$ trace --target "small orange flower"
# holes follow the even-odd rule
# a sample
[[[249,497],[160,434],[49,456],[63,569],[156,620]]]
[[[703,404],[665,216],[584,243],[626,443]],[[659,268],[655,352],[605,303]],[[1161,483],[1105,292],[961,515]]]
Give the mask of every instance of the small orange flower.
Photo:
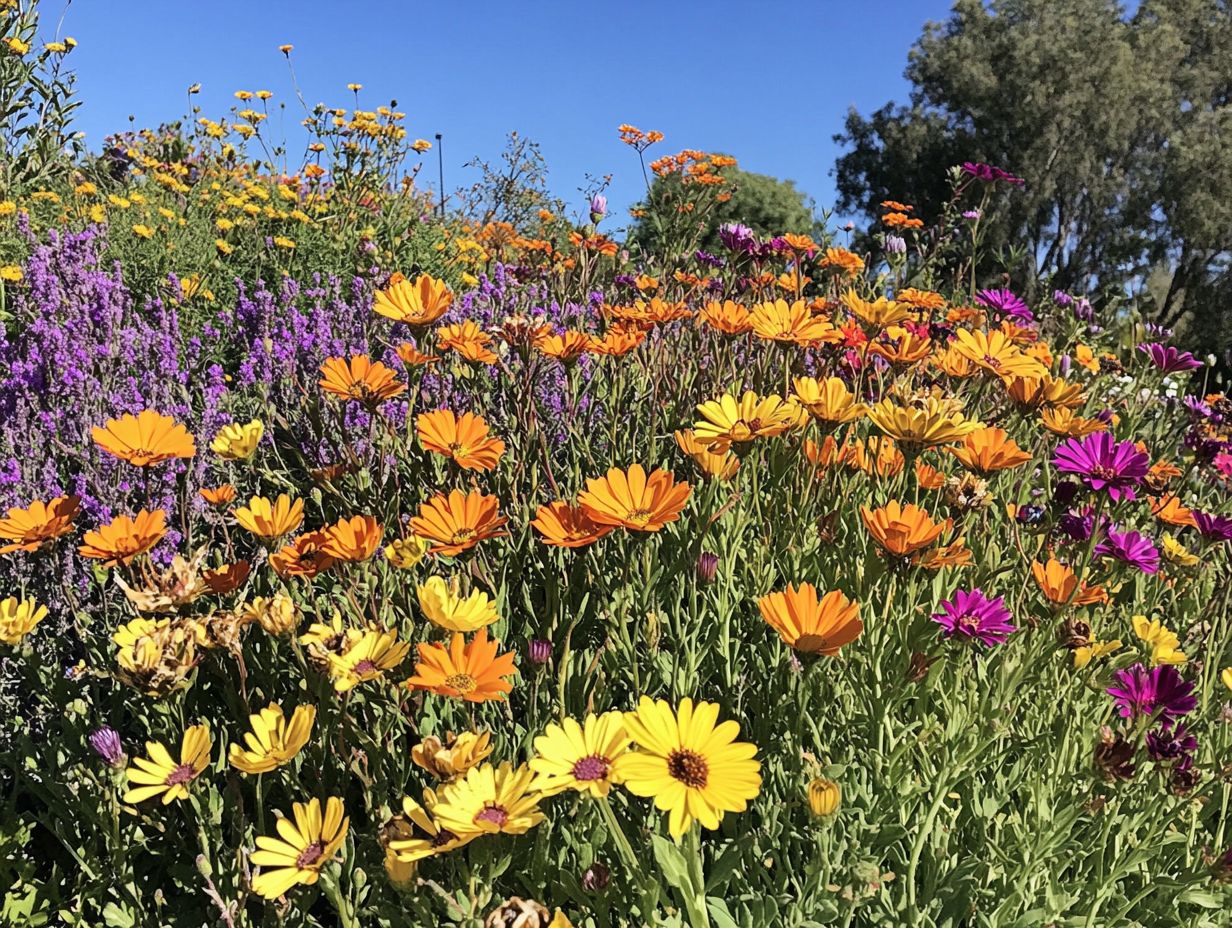
[[[492,340],[491,336],[479,328],[477,322],[468,319],[461,323],[451,324],[437,328],[437,346],[443,350],[453,350],[467,360],[475,363],[492,364],[497,361],[497,357],[488,347]]]
[[[534,347],[543,354],[567,364],[575,362],[589,351],[592,341],[592,337],[586,333],[574,330],[567,330],[560,334],[547,334],[536,340]]]
[[[972,552],[965,544],[964,539],[960,538],[954,543],[918,552],[912,558],[912,564],[927,570],[937,570],[947,567],[958,567],[971,565],[972,557]]]
[[[1150,509],[1153,516],[1160,521],[1176,526],[1196,527],[1196,522],[1192,510],[1182,505],[1178,497],[1170,495],[1165,498],[1151,496],[1149,499]]]
[[[0,539],[10,542],[0,548],[0,555],[20,550],[30,552],[37,550],[45,543],[60,537],[72,531],[74,521],[79,511],[79,497],[70,495],[53,498],[48,504],[36,499],[25,509],[15,507],[8,509],[6,518],[0,519]]]
[[[581,507],[570,506],[566,501],[554,501],[538,507],[535,518],[531,523],[545,544],[556,547],[579,548],[593,544],[614,530],[614,526],[596,524]]]
[[[1006,383],[1006,389],[1011,399],[1020,409],[1031,410],[1042,408],[1061,408],[1074,409],[1084,405],[1086,397],[1080,384],[1071,384],[1062,379],[1046,375],[1041,378],[1026,378],[1018,377],[1010,378]]]
[[[802,582],[797,589],[789,584],[784,592],[773,592],[759,599],[758,608],[764,620],[777,631],[785,644],[799,652],[832,656],[838,653],[841,647],[852,642],[862,633],[863,625],[858,616],[859,606],[838,591],[827,592],[819,601],[817,590],[812,584]]]
[[[632,464],[626,472],[614,467],[609,470],[605,477],[587,479],[587,490],[579,494],[578,501],[581,507],[596,525],[620,526],[633,531],[656,532],[669,523],[677,520],[691,493],[691,486],[686,483],[675,483],[673,475],[667,471],[656,468],[648,477],[641,464]]]
[[[858,402],[855,395],[840,378],[832,377],[820,382],[812,378],[802,377],[794,380],[794,399],[826,428],[831,429],[859,418],[867,413],[867,406]]]
[[[848,289],[840,299],[841,303],[866,326],[871,330],[893,325],[910,318],[911,314],[909,307],[904,304],[881,297],[871,302],[864,300],[853,290]]]
[[[806,439],[803,445],[803,451],[808,461],[819,469],[825,469],[843,460],[846,448],[840,448],[832,435],[827,435],[819,446],[813,439]]]
[[[1049,431],[1061,436],[1076,437],[1082,437],[1097,432],[1105,431],[1108,427],[1103,421],[1093,418],[1085,418],[1075,415],[1071,409],[1060,407],[1056,408],[1044,408],[1040,413],[1042,425]]]
[[[948,477],[943,472],[917,458],[914,465],[917,483],[922,489],[931,490],[936,490],[945,486]]]
[[[1047,373],[1040,362],[1023,354],[1000,329],[971,331],[961,328],[951,344],[952,349],[965,357],[977,366],[989,373],[1004,378],[1022,377],[1027,378],[1043,378]]]
[[[236,498],[237,492],[235,487],[230,484],[223,484],[215,488],[202,488],[199,492],[201,498],[211,505],[220,506],[225,505],[231,502]]]
[[[234,515],[238,524],[245,529],[258,537],[270,539],[277,538],[296,530],[303,522],[303,499],[292,500],[287,494],[282,494],[273,502],[263,497],[254,496],[250,500],[248,506],[234,510]]]
[[[948,450],[967,468],[978,474],[987,475],[996,471],[1016,468],[1032,459],[1031,454],[1025,451],[1000,428],[990,427],[975,430],[964,437],[961,444]]]
[[[452,303],[454,296],[444,282],[425,274],[420,276],[412,283],[399,274],[394,274],[387,288],[376,293],[373,308],[375,312],[388,318],[413,326],[423,326],[431,324],[444,315]]]
[[[862,505],[860,510],[862,519],[870,535],[878,546],[891,555],[902,557],[909,555],[929,545],[951,526],[950,519],[936,524],[929,514],[913,504],[903,506],[897,501],[891,501],[886,506],[874,509]]]
[[[201,578],[212,594],[223,595],[233,592],[245,582],[250,574],[251,566],[247,560],[241,560],[231,564],[224,564],[217,568],[209,569],[202,572]]]
[[[744,306],[731,300],[713,301],[706,303],[700,311],[700,318],[703,323],[721,334],[735,336],[750,332],[753,327],[751,315]]]
[[[909,305],[916,308],[931,311],[942,310],[946,305],[946,300],[940,293],[912,288],[906,288],[895,293],[895,300]]]
[[[921,336],[909,330],[896,326],[888,326],[880,336],[869,343],[869,351],[873,354],[881,357],[891,364],[906,365],[917,363],[930,355],[933,349],[931,340],[927,335]]]
[[[103,566],[128,565],[136,557],[152,549],[166,534],[166,512],[160,509],[152,512],[143,509],[134,517],[122,515],[93,531],[86,532],[78,552],[84,557],[103,561]]]
[[[380,545],[383,535],[383,527],[374,517],[363,515],[359,515],[349,518],[344,518],[322,530],[327,537],[322,550],[337,561],[357,562],[366,560],[372,556]]]
[[[1088,586],[1084,581],[1080,582],[1071,568],[1062,564],[1054,558],[1050,558],[1045,565],[1037,561],[1032,561],[1032,574],[1045,598],[1057,605],[1082,605],[1108,601],[1108,594],[1099,586]]]
[[[630,352],[640,346],[646,337],[646,331],[635,326],[614,325],[601,337],[592,337],[588,349],[591,354],[610,356],[621,356]]]
[[[440,493],[421,504],[418,515],[411,520],[411,531],[416,535],[434,542],[431,553],[453,556],[471,548],[486,539],[507,536],[508,532],[499,530],[509,521],[499,514],[499,500],[494,496],[487,496],[476,490],[467,495],[455,489],[446,496]]]
[[[606,311],[614,318],[644,327],[649,327],[691,317],[694,313],[682,302],[670,302],[654,296],[650,301],[637,300],[632,307],[618,306],[606,306]]]
[[[826,249],[824,256],[819,263],[819,267],[836,269],[848,276],[853,277],[865,268],[865,263],[861,257],[853,252],[843,248],[830,247]]]
[[[184,426],[156,411],[147,409],[136,416],[127,414],[118,419],[109,419],[103,427],[92,427],[91,434],[94,442],[102,449],[113,456],[139,467],[146,467],[176,458],[192,458],[196,451],[194,439]]]
[[[459,418],[451,411],[446,409],[420,414],[417,418],[417,433],[421,443],[428,450],[449,458],[463,469],[491,470],[496,467],[505,449],[505,443],[497,438],[490,437],[488,425],[482,417],[466,412]]]
[[[323,549],[330,538],[322,531],[312,531],[298,536],[270,557],[270,564],[279,576],[311,579],[333,566],[336,560]]]
[[[494,641],[489,642],[485,628],[479,630],[468,645],[462,633],[454,633],[448,648],[439,644],[421,643],[417,646],[419,657],[415,667],[415,674],[406,680],[404,685],[411,690],[422,690],[471,702],[480,702],[505,699],[505,694],[512,692],[512,684],[505,678],[516,674],[513,652],[498,655],[499,643]]]
[[[400,360],[408,367],[416,367],[435,363],[441,360],[439,356],[420,352],[412,342],[403,342],[398,345],[396,352]]]
[[[905,465],[905,456],[893,439],[885,436],[870,436],[867,440],[858,439],[845,446],[842,452],[842,460],[849,467],[869,475],[884,478],[894,477],[902,471]]]
[[[321,366],[320,370],[323,376],[319,383],[324,391],[345,400],[357,401],[373,409],[386,400],[406,392],[406,385],[397,380],[394,371],[379,361],[373,362],[367,355],[355,355],[348,360],[341,357],[329,357]]]

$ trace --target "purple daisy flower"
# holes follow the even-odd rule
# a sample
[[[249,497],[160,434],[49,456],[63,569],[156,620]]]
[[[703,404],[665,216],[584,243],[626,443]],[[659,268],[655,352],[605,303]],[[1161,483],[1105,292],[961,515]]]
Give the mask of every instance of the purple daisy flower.
[[[1134,489],[1150,469],[1150,458],[1130,441],[1119,442],[1108,432],[1098,432],[1079,439],[1069,439],[1057,448],[1053,461],[1058,470],[1080,476],[1088,487],[1095,491],[1106,490],[1113,502],[1136,499]]]
[[[1134,567],[1147,574],[1156,574],[1159,568],[1160,555],[1158,550],[1151,539],[1135,531],[1120,532],[1110,527],[1105,538],[1096,545],[1093,553],[1098,557],[1109,557]]]
[[[719,229],[719,237],[724,246],[732,251],[741,252],[750,252],[756,249],[756,239],[754,231],[750,227],[737,223],[723,223]]]
[[[1198,369],[1203,366],[1203,362],[1199,361],[1189,351],[1180,351],[1175,346],[1165,345],[1157,342],[1141,343],[1137,346],[1139,351],[1147,355],[1153,366],[1165,374],[1186,372]]]
[[[1192,695],[1193,684],[1184,680],[1174,666],[1162,665],[1149,669],[1139,663],[1112,675],[1116,684],[1105,691],[1113,697],[1120,715],[1127,719],[1158,714],[1161,718],[1168,719],[1178,718],[1192,711],[1197,705],[1196,698]]]
[[[1196,528],[1205,540],[1213,542],[1226,542],[1232,540],[1232,518],[1222,515],[1194,510],[1193,515]]]
[[[958,635],[968,639],[977,639],[987,647],[1003,643],[1017,628],[1011,622],[1011,615],[1001,597],[989,598],[978,587],[969,591],[958,590],[953,593],[951,599],[940,603],[941,612],[932,615],[931,619],[943,627],[943,637],[950,638]]]
[[[1008,289],[987,289],[979,291],[975,298],[975,302],[980,305],[997,311],[1003,314],[1028,322],[1033,321],[1035,317],[1025,301]]]
[[[1196,739],[1181,721],[1174,726],[1170,720],[1164,720],[1158,729],[1150,731],[1145,735],[1149,756],[1156,761],[1169,761],[1191,754],[1199,747]]]
[[[963,163],[961,167],[962,171],[982,181],[991,183],[1003,182],[1018,186],[1025,183],[1024,179],[1013,174],[1001,168],[981,162],[968,162]]]

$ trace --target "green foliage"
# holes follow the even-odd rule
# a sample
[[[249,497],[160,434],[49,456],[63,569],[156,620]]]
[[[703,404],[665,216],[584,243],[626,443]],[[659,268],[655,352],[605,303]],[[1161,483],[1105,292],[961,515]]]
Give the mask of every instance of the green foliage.
[[[1210,297],[1220,293],[1226,308],[1228,259],[1232,240],[1232,6],[1222,0],[1145,0],[1130,17],[1113,0],[959,0],[947,22],[929,25],[912,50],[906,74],[913,87],[909,105],[888,104],[867,117],[852,111],[838,140],[850,148],[836,164],[840,211],[877,215],[881,199],[910,199],[926,219],[939,217],[948,192],[942,181],[947,168],[968,160],[998,164],[1027,179],[1026,188],[1000,191],[995,220],[984,228],[989,256],[980,269],[985,279],[1007,272],[1013,284],[1032,295],[1035,283],[1076,291],[1099,290],[1107,301],[1122,296],[1156,270],[1166,276],[1169,285],[1146,292],[1147,314],[1164,325],[1189,321],[1194,344],[1209,343]],[[1026,246],[1010,255],[1010,242]]]
[[[24,1],[10,5],[0,4],[0,190],[22,190],[38,186],[70,167],[72,157],[81,151],[80,140],[70,129],[73,114],[80,104],[74,97],[74,75],[65,68],[65,59],[75,45],[71,39],[38,47],[39,14],[37,3]]]

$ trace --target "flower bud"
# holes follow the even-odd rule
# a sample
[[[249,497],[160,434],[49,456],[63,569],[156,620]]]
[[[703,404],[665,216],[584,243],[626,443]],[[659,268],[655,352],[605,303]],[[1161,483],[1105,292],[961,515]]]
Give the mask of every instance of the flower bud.
[[[819,776],[809,783],[807,789],[808,804],[813,815],[820,818],[828,817],[832,815],[838,810],[841,799],[841,788],[836,781]]]
[[[602,220],[607,212],[607,199],[603,194],[595,193],[591,199],[589,209],[591,222],[596,224]]]
[[[582,877],[581,882],[582,887],[586,892],[595,893],[603,892],[608,887],[611,877],[610,869],[601,861],[596,861],[587,868]]]
[[[699,581],[705,584],[712,583],[715,579],[719,562],[718,556],[712,553],[706,552],[702,552],[698,557],[696,564],[696,573]]]
[[[108,726],[103,726],[90,733],[88,739],[92,748],[107,765],[117,769],[124,766],[126,761],[122,743],[118,732]]]
[[[552,654],[552,646],[551,642],[545,639],[537,638],[531,638],[528,644],[528,656],[532,664],[538,667],[544,666],[551,660]]]

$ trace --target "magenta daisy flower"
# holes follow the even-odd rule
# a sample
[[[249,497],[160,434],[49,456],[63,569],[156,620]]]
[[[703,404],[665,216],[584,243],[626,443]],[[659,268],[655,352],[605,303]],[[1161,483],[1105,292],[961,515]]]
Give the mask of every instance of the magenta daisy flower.
[[[1030,322],[1034,320],[1033,314],[1026,302],[1008,289],[986,289],[978,292],[975,298],[977,304],[1023,321]]]
[[[987,647],[1003,643],[1017,628],[1011,622],[1011,615],[1001,597],[989,598],[978,587],[969,591],[958,590],[953,593],[951,599],[940,603],[941,612],[932,615],[932,620],[942,626],[944,638],[952,638],[956,635],[966,639],[977,640]]]
[[[1059,446],[1054,455],[1053,464],[1062,472],[1078,475],[1090,489],[1096,491],[1105,490],[1114,502],[1135,499],[1135,488],[1150,469],[1150,458],[1130,441],[1119,442],[1108,432],[1098,432],[1079,439],[1071,438]]]
[[[1165,719],[1174,719],[1191,712],[1197,705],[1196,698],[1192,695],[1193,683],[1184,680],[1173,665],[1161,665],[1149,669],[1139,663],[1113,674],[1115,685],[1105,691],[1113,697],[1120,715],[1127,719],[1157,715]]]
[[[1093,553],[1098,557],[1108,557],[1134,567],[1147,574],[1154,574],[1158,572],[1160,559],[1159,551],[1150,538],[1132,530],[1124,533],[1110,527],[1105,538],[1096,545]]]
[[[1194,510],[1193,514],[1195,526],[1205,540],[1213,542],[1226,542],[1232,540],[1232,519],[1226,516]]]
[[[1192,353],[1179,350],[1174,346],[1152,342],[1138,345],[1138,350],[1146,354],[1153,366],[1165,374],[1187,372],[1203,367],[1203,362],[1195,358]]]

